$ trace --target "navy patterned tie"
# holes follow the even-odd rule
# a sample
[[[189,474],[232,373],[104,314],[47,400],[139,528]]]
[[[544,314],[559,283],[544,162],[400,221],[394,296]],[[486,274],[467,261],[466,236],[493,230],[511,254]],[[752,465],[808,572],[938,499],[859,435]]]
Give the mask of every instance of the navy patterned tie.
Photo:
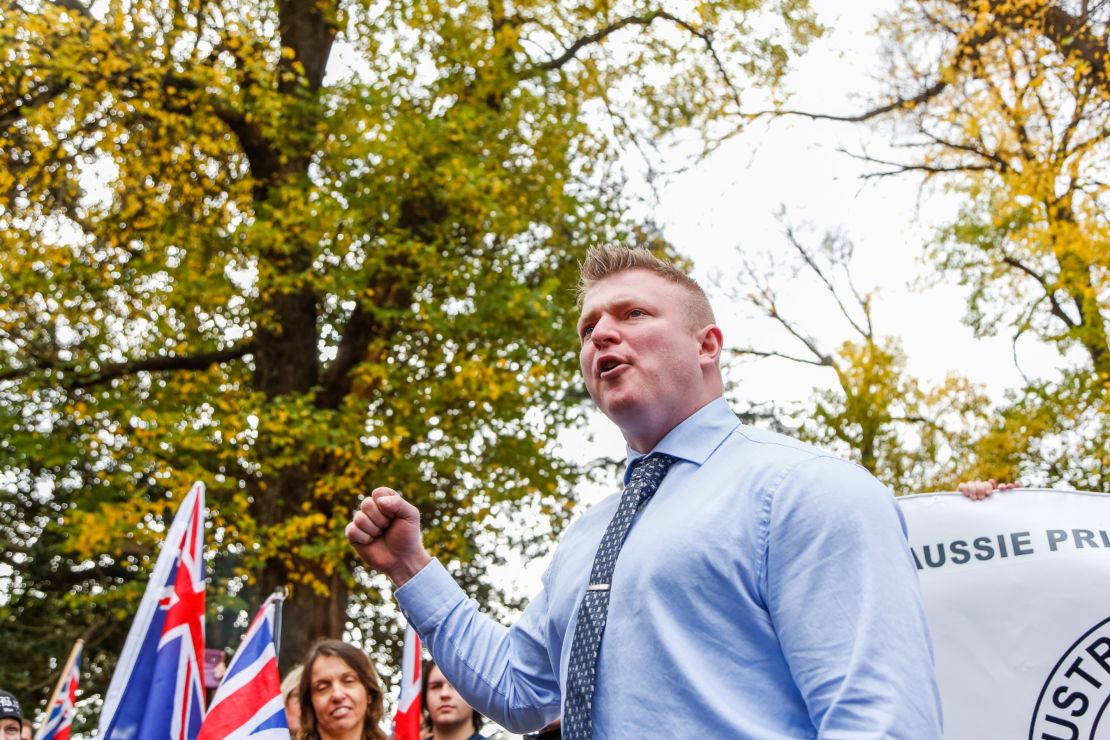
[[[597,659],[606,622],[610,593],[609,589],[616,562],[637,510],[653,496],[664,477],[677,458],[662,453],[654,453],[635,462],[631,479],[623,493],[617,511],[609,523],[594,559],[590,579],[579,610],[572,643],[566,691],[566,699],[562,721],[562,737],[566,740],[589,740],[592,736],[593,697],[595,688]]]

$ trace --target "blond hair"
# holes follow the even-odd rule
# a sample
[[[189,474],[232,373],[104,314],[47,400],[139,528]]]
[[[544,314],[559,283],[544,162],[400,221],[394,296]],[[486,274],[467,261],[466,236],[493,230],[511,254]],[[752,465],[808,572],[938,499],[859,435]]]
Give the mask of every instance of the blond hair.
[[[300,680],[303,669],[303,665],[296,665],[282,680],[280,685],[283,701],[287,701],[292,695],[298,692],[299,688]]]
[[[713,311],[705,292],[695,280],[673,264],[654,255],[648,249],[640,247],[633,248],[604,245],[589,247],[585,258],[580,264],[580,275],[577,291],[578,304],[581,308],[585,293],[595,284],[608,277],[626,271],[639,269],[651,272],[682,288],[689,297],[685,307],[696,329],[716,322]]]

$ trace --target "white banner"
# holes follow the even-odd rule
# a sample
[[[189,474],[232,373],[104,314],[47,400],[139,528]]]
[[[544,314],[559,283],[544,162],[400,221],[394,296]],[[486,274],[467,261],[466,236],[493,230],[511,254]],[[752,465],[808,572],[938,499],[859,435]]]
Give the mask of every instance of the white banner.
[[[977,503],[953,492],[899,497],[906,518],[936,652],[937,675],[944,708],[945,739],[968,740],[1027,738],[1031,740],[1110,740],[1110,592],[1110,495],[1078,492],[1025,489],[997,493]]]

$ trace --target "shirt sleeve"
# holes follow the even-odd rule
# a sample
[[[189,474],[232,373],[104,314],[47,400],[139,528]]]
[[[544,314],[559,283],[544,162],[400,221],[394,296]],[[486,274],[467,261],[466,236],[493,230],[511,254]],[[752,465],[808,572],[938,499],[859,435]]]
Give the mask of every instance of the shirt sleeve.
[[[403,611],[424,642],[440,670],[467,702],[481,713],[512,732],[521,733],[543,727],[558,716],[561,696],[557,678],[557,668],[552,666],[545,637],[546,597],[544,590],[534,599],[514,626],[507,628],[479,611],[477,602],[468,598],[439,562],[435,559],[394,593]]]
[[[905,522],[889,491],[861,467],[833,458],[816,458],[795,466],[768,495],[764,512],[765,539],[764,588],[765,601],[785,657],[820,738],[903,738],[922,740],[941,737],[941,706],[935,679],[932,647],[914,566],[907,544]]]

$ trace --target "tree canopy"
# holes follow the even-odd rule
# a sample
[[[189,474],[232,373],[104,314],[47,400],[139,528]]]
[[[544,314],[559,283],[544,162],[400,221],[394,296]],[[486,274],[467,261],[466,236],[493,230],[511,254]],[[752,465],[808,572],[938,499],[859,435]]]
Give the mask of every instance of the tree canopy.
[[[923,2],[886,20],[893,40],[892,73],[901,102],[893,111],[920,156],[892,166],[941,176],[967,199],[957,220],[939,235],[930,253],[939,267],[971,288],[967,322],[980,334],[1008,331],[1015,342],[1026,335],[1058,347],[1062,360],[1059,378],[1030,379],[1029,386],[1001,413],[993,431],[981,444],[1005,468],[1035,482],[1062,483],[1092,490],[1110,490],[1107,424],[1110,414],[1110,270],[1107,163],[1110,152],[1110,86],[1106,77],[1108,7],[1103,3],[1018,0],[998,3]],[[1021,464],[1014,464],[1014,453],[1024,447]]]
[[[927,384],[910,374],[899,338],[879,333],[875,320],[878,289],[862,290],[853,275],[855,245],[844,236],[830,231],[812,245],[803,230],[786,222],[785,215],[780,213],[787,249],[768,266],[760,266],[752,256],[745,256],[742,269],[732,282],[733,300],[747,305],[777,330],[778,339],[733,348],[734,358],[776,359],[815,368],[829,376],[828,386],[815,388],[810,398],[800,404],[773,402],[770,413],[783,430],[859,463],[898,494],[950,489],[967,476],[966,458],[974,453],[976,441],[989,427],[987,417],[990,404],[983,391],[954,373],[936,385]],[[835,316],[844,330],[840,341],[821,337],[813,326],[818,316]]]
[[[355,571],[341,532],[354,503],[375,485],[394,485],[420,507],[431,548],[457,567],[477,596],[490,595],[481,573],[498,554],[475,546],[483,535],[526,548],[544,527],[496,532],[496,515],[513,513],[557,527],[568,507],[575,469],[552,454],[553,432],[579,417],[581,394],[574,382],[574,266],[587,242],[638,240],[643,230],[625,213],[619,155],[625,147],[694,130],[709,144],[735,129],[746,89],[776,84],[792,55],[819,31],[805,0],[723,0],[663,6],[648,2],[366,2],[359,0],[202,1],[24,0],[0,6],[0,538],[0,619],[9,635],[0,658],[0,683],[31,699],[51,681],[43,655],[64,656],[71,638],[84,633],[95,669],[90,690],[103,686],[168,517],[194,478],[207,483],[211,517],[210,644],[227,644],[240,611],[279,585],[290,584],[281,661],[288,665],[312,639],[359,624],[379,651],[391,644],[370,608],[385,596],[385,584]]]
[[[871,165],[870,179],[917,174],[962,197],[958,215],[932,238],[926,253],[941,279],[958,281],[970,291],[966,321],[978,335],[1008,334],[1020,366],[1021,344],[1025,339],[1054,346],[1059,352],[1058,372],[1048,377],[1032,377],[990,414],[989,428],[976,436],[963,459],[959,478],[987,477],[1110,492],[1110,277],[1107,158],[1110,153],[1110,80],[1107,76],[1109,5],[1069,0],[920,0],[901,4],[879,22],[884,48],[880,78],[885,86],[870,108],[856,113],[777,111],[819,119],[880,125],[890,131],[896,155],[888,158],[857,154]]]

